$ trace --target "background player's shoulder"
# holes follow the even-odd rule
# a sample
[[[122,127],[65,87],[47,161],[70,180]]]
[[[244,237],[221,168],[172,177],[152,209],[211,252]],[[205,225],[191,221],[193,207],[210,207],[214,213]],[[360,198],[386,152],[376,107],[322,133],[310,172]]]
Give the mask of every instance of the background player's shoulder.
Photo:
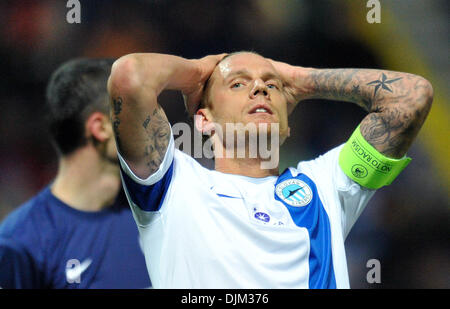
[[[26,202],[18,207],[5,218],[0,224],[0,256],[3,260],[14,268],[14,276],[6,269],[0,270],[4,276],[1,279],[4,285],[13,288],[32,288],[40,286],[33,278],[36,279],[39,272],[37,269],[41,269],[45,263],[46,250],[42,250],[48,244],[42,234],[53,235],[55,234],[53,230],[48,228],[49,224],[46,188]],[[12,279],[10,278],[14,278],[13,282],[7,281]]]
[[[36,241],[36,238],[41,231],[40,227],[42,226],[49,227],[48,222],[49,218],[47,216],[49,212],[49,206],[50,202],[49,198],[51,193],[49,187],[47,187],[18,207],[9,214],[0,224],[0,237],[10,239],[15,239],[18,241],[31,242]]]

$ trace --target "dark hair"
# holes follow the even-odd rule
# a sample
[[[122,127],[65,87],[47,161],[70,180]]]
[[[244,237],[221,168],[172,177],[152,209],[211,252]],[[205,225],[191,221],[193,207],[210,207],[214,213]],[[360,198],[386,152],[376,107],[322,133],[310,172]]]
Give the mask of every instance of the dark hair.
[[[107,87],[107,82],[114,59],[86,59],[82,58],[68,61],[60,66],[51,76],[46,89],[46,108],[47,128],[51,137],[55,147],[60,155],[67,155],[88,142],[85,136],[84,128],[85,122],[92,113],[98,111],[107,114],[109,110]]]

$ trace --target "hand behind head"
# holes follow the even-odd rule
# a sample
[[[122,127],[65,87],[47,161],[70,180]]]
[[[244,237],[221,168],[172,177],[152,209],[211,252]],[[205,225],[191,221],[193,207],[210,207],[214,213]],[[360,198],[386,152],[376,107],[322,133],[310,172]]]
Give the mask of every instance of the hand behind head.
[[[197,109],[202,98],[206,83],[210,77],[216,67],[224,57],[228,56],[227,52],[222,54],[214,55],[209,55],[204,57],[200,59],[196,59],[192,60],[198,68],[198,75],[196,80],[193,80],[192,87],[182,92],[185,105],[189,115],[192,116]]]

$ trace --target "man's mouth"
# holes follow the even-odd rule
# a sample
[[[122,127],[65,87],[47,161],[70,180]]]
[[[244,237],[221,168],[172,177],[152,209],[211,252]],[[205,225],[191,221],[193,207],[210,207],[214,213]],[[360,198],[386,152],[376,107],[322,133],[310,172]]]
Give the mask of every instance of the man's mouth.
[[[255,106],[249,111],[249,114],[266,113],[272,115],[273,113],[272,111],[267,105],[263,104],[259,104]]]

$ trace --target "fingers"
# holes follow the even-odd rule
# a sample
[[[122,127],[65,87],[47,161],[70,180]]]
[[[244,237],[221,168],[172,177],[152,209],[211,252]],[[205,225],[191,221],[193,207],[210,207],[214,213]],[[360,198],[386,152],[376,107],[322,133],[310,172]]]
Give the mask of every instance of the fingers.
[[[228,55],[227,53],[223,53],[221,54],[213,55],[209,55],[204,57],[200,59],[200,63],[202,67],[202,79],[204,83],[209,77],[212,73],[217,65],[222,59]]]
[[[228,53],[223,53],[221,54],[209,55],[204,58],[207,58],[212,59],[216,64],[220,62],[222,59],[228,55]]]
[[[219,62],[224,58],[229,55],[227,54],[229,53],[224,53],[217,55],[218,57],[218,62]]]
[[[202,97],[205,84],[213,72],[217,65],[222,59],[228,55],[228,53],[221,53],[223,54],[209,55],[204,57],[197,60],[194,60],[199,66],[201,74],[200,75],[200,83],[196,85],[194,89],[188,93],[183,93],[183,97],[185,105],[189,115],[193,115],[196,111]]]
[[[199,106],[201,98],[201,94],[200,96],[199,93],[195,93],[197,94],[187,95],[183,95],[185,106],[189,116],[193,116],[193,115],[197,110]]]

